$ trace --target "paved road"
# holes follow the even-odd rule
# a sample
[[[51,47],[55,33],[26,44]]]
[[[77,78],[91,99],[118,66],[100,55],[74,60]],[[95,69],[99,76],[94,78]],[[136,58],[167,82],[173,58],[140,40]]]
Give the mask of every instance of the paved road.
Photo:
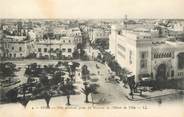
[[[99,79],[97,83],[98,84],[101,86],[98,89],[99,94],[95,95],[93,95],[95,102],[101,105],[109,105],[107,104],[116,105],[120,105],[128,103],[128,104],[135,103],[144,103],[153,102],[158,104],[158,102],[161,98],[162,102],[160,103],[165,103],[171,100],[175,100],[174,103],[179,103],[184,102],[184,97],[177,95],[170,95],[159,97],[154,98],[149,100],[133,101],[128,100],[126,97],[128,93],[122,86],[122,84],[112,83],[108,83],[104,80],[109,76],[108,69],[108,67],[107,67],[103,64],[98,63],[94,61],[77,61],[81,63],[81,66],[85,64],[86,65],[87,65],[89,69],[91,74],[97,74],[90,77],[95,77]],[[35,62],[39,64],[54,64],[58,62],[58,60],[26,60],[22,61],[15,61],[15,62],[17,65],[22,67],[21,72],[20,70],[17,74],[19,79],[20,78],[22,82],[26,82],[26,78],[23,74],[25,69],[23,68],[27,65]],[[86,105],[84,102],[85,98],[86,97],[82,94],[74,96],[71,96],[71,103],[75,105]],[[64,96],[60,97],[54,98],[51,100],[51,104],[54,105],[65,105],[66,101],[66,97],[62,97]],[[79,90],[83,87],[83,83],[80,79],[79,82],[76,84]],[[30,102],[30,107],[38,103],[39,104],[40,104],[39,100],[35,100],[35,101]],[[41,100],[41,105],[45,105],[45,104],[44,100]],[[96,68],[96,64],[98,64],[99,68],[99,69]],[[100,74],[98,74],[98,71],[100,71]],[[92,104],[87,104],[87,105],[91,105]]]
[[[103,64],[95,62],[89,62],[85,63],[88,67],[91,73],[95,74],[97,74],[91,77],[95,77],[99,79],[97,83],[98,84],[101,86],[98,88],[99,95],[98,93],[95,97],[95,94],[94,97],[97,103],[106,104],[115,104],[126,103],[130,101],[126,98],[126,93],[123,92],[122,88],[118,83],[106,82],[105,79],[109,77],[109,74],[108,67],[107,67]],[[96,68],[96,64],[98,64],[99,68],[99,69]],[[98,74],[98,71],[100,71],[100,74]]]
[[[150,95],[153,98],[149,99],[144,99],[136,101],[132,101],[127,98],[129,91],[129,90],[124,88],[122,83],[108,82],[108,84],[105,80],[105,78],[109,77],[108,69],[109,68],[104,65],[96,62],[86,62],[88,63],[84,63],[89,67],[89,70],[93,73],[97,75],[92,77],[96,77],[100,80],[97,82],[100,86],[98,90],[99,92],[100,93],[93,97],[95,97],[98,103],[98,100],[102,101],[99,103],[104,104],[120,105],[128,103],[128,104],[135,103],[151,103],[160,104],[160,103],[164,104],[171,103],[180,104],[184,104],[184,95],[178,94],[177,95],[178,91],[175,92],[174,90],[166,90],[154,92],[153,95]],[[99,69],[95,68],[97,63],[100,68]],[[100,71],[100,75],[98,75],[98,71]],[[147,92],[148,95],[152,93]],[[161,103],[160,101],[161,99]]]

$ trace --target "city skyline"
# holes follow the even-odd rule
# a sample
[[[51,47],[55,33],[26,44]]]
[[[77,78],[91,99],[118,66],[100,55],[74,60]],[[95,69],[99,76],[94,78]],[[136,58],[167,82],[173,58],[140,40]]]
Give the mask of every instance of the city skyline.
[[[172,18],[183,19],[184,17],[183,13],[182,12],[184,9],[182,6],[183,1],[181,0],[162,0],[162,2],[158,0],[150,1],[152,0],[114,0],[116,1],[110,0],[56,0],[22,0],[15,0],[9,1],[1,0],[0,11],[0,18],[68,18],[70,19],[79,18],[122,18],[126,14],[131,18],[160,18],[158,19]]]

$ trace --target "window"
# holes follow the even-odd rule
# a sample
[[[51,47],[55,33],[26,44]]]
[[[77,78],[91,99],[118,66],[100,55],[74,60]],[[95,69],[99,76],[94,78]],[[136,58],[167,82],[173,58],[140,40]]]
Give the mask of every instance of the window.
[[[69,52],[73,51],[69,48],[68,51]]]
[[[129,54],[129,63],[132,64],[132,51],[130,49]]]
[[[171,77],[174,77],[174,70],[172,70],[171,73]]]
[[[63,40],[63,43],[65,43],[65,40]]]
[[[50,48],[50,52],[53,52],[53,48]]]
[[[64,48],[61,50],[64,52],[67,50]]]
[[[118,55],[119,55],[125,59],[125,55],[119,51],[118,50]]]
[[[144,59],[145,57],[145,53],[142,53],[141,58]]]
[[[22,47],[19,47],[19,51],[22,51]]]
[[[169,53],[169,57],[172,57],[172,55],[173,54]]]
[[[157,58],[156,54],[154,54],[154,58]]]
[[[184,69],[184,53],[179,53],[178,56],[178,69]]]
[[[44,52],[47,52],[47,48],[44,48]]]
[[[141,59],[140,64],[141,69],[146,69],[147,67],[147,60],[142,60]]]
[[[12,50],[14,50],[14,47],[12,47]]]
[[[38,52],[41,52],[41,48],[38,48]]]
[[[71,43],[71,40],[69,40],[69,43]]]
[[[146,59],[147,57],[147,52],[141,52],[141,59]]]
[[[119,44],[118,43],[118,48],[119,48],[123,51],[125,52],[126,50],[127,49],[123,46]]]
[[[118,31],[118,35],[122,34],[121,33],[121,31]]]
[[[22,53],[21,52],[20,57],[22,57]]]
[[[157,53],[159,54],[155,54],[154,57],[155,58],[167,58],[172,57],[172,54],[170,53]]]
[[[16,54],[14,54],[14,59],[16,56]]]

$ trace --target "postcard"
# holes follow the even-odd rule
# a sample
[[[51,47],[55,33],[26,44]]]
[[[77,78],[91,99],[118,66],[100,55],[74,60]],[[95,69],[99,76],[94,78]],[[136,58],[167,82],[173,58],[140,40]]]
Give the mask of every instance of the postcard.
[[[0,116],[5,117],[66,117],[70,116],[83,117],[124,117],[184,117],[184,13],[183,0],[79,0],[0,0],[0,97]]]

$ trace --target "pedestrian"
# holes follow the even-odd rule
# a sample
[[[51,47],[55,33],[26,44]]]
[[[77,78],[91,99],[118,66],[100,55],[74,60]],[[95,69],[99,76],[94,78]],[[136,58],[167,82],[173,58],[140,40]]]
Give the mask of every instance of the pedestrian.
[[[98,71],[98,75],[100,75],[100,71]]]

